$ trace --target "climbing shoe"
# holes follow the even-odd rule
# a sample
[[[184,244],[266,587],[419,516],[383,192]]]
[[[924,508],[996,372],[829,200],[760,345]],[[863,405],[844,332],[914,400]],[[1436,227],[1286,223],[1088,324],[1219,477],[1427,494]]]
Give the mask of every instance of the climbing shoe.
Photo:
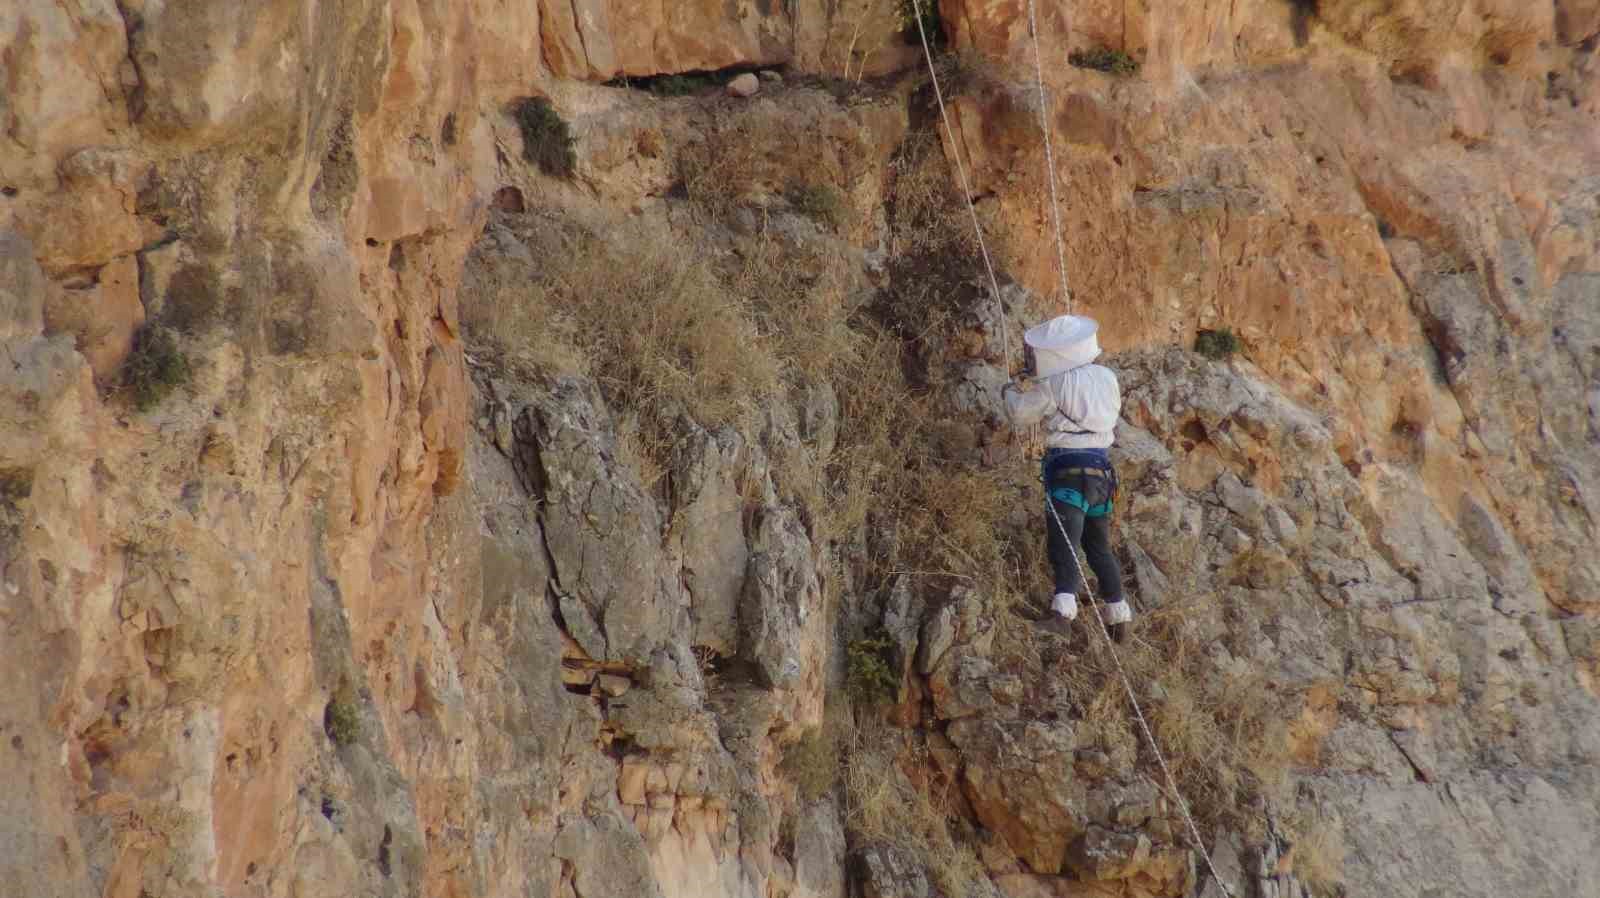
[[[1052,602],[1052,610],[1060,617],[1069,622],[1076,618],[1078,611],[1075,593],[1055,593]]]
[[[1133,618],[1131,604],[1124,599],[1114,602],[1107,603],[1101,606],[1103,619],[1108,628],[1113,641],[1120,645],[1126,642]]]

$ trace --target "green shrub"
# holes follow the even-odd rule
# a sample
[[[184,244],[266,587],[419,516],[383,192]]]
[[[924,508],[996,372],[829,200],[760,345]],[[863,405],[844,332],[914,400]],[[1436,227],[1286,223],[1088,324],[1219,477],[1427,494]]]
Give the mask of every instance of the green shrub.
[[[1069,54],[1068,60],[1071,65],[1080,68],[1091,69],[1117,76],[1127,76],[1135,74],[1139,69],[1139,63],[1125,52],[1102,47],[1084,51],[1075,51]]]
[[[807,802],[814,801],[828,794],[839,779],[839,746],[826,727],[820,727],[806,732],[800,740],[786,748],[779,769],[789,781],[795,784],[802,799]]]
[[[881,633],[867,636],[849,643],[847,647],[847,688],[854,699],[865,704],[877,704],[892,699],[898,691],[899,677],[892,663],[894,650],[893,644],[887,636]]]
[[[546,97],[524,97],[513,102],[510,111],[518,125],[523,138],[525,159],[539,166],[541,171],[554,177],[571,178],[575,170],[574,140],[569,127]]]
[[[785,197],[795,211],[833,229],[837,229],[845,222],[847,210],[841,193],[832,185],[798,182],[790,185],[785,191]]]
[[[362,728],[358,710],[353,702],[344,698],[335,698],[325,707],[324,728],[327,735],[336,745],[343,747],[355,743],[360,737]]]
[[[1194,348],[1196,352],[1212,360],[1225,360],[1241,350],[1240,341],[1230,328],[1224,327],[1216,330],[1202,329],[1197,332]]]
[[[172,332],[164,328],[147,325],[135,335],[134,347],[123,368],[123,386],[129,393],[136,408],[143,411],[157,405],[175,389],[190,381],[191,371],[187,358],[179,348]]]

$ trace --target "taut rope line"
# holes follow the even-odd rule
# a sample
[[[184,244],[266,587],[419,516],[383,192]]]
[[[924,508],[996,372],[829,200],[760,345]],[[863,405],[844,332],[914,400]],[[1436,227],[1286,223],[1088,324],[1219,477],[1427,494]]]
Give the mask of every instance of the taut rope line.
[[[1234,892],[1218,872],[1199,832],[1188,806],[1162,753],[1131,686],[1131,681],[1116,652],[1109,632],[1098,608],[1086,607],[1086,612],[1095,619],[1105,647],[1110,654],[1139,725],[1167,780],[1168,786],[1180,809],[1194,842],[1194,848],[1200,852],[1209,872],[1228,898],[1233,898]],[[1085,594],[1091,600],[1095,598],[1086,577],[1082,576],[1086,570],[1074,544],[1067,532],[1051,498],[1047,494],[1046,505],[1077,565]],[[1132,601],[1125,597],[1122,601]]]
[[[918,32],[944,128],[950,143],[961,187],[988,276],[1001,327],[1003,352],[1009,374],[1009,344],[1006,320],[997,281],[976,211],[960,150],[945,103],[922,17],[922,0],[912,0]],[[1138,702],[1129,677],[1115,650],[1104,620],[1096,609],[1089,612],[1095,618],[1105,646],[1113,661],[1144,737],[1157,759],[1187,825],[1196,849],[1200,852],[1208,870],[1228,898],[1235,894],[1218,872],[1173,774],[1164,757]],[[1043,87],[1042,68],[1035,18],[1034,0],[1027,0],[1041,110],[1041,127],[1044,137],[1051,189],[1052,210],[1059,276],[1070,313],[1073,300],[1068,284],[1063,241],[1056,191],[1056,177],[1049,135],[1047,101]],[[1045,503],[1081,573],[1086,569],[1049,496]],[[1095,599],[1087,579],[1082,578],[1086,598]]]
[[[944,128],[949,140],[960,182],[963,198],[966,203],[991,287],[993,300],[1001,328],[1003,361],[1008,375],[1010,375],[1008,327],[998,284],[976,211],[960,148],[946,107],[923,21],[922,0],[912,0],[918,32]]]
[[[1035,12],[1035,0],[1028,0],[1029,27],[1032,43],[1039,105],[1040,125],[1045,152],[1047,176],[1049,185],[1060,288],[1069,314],[1073,312],[1074,298],[1069,286],[1057,190],[1057,174],[1054,162],[1048,115],[1050,107],[1043,81],[1041,54]]]

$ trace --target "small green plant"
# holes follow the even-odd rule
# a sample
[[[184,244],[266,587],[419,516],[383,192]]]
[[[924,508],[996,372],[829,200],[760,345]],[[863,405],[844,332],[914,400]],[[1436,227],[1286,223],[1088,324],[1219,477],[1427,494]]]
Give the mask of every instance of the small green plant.
[[[352,701],[342,697],[333,699],[326,707],[324,717],[324,728],[327,735],[336,745],[343,747],[355,743],[361,736],[361,723],[358,710]]]
[[[785,197],[795,211],[833,229],[837,229],[845,222],[847,210],[841,192],[829,184],[798,182],[790,185],[785,191]]]
[[[136,408],[143,411],[155,406],[168,396],[173,390],[189,381],[191,374],[190,364],[170,330],[146,324],[135,336],[134,347],[123,367],[123,386],[129,393]]]
[[[840,762],[838,745],[825,726],[807,731],[797,742],[785,749],[779,769],[788,780],[796,785],[800,797],[807,803],[822,798],[831,791],[840,774]]]
[[[1075,67],[1095,70],[1116,76],[1131,76],[1139,71],[1139,62],[1125,52],[1102,47],[1084,51],[1075,51],[1069,54],[1068,62]]]
[[[847,648],[848,691],[857,701],[870,705],[887,701],[894,697],[899,687],[899,678],[892,663],[894,646],[888,636],[880,633],[867,636],[850,642]]]
[[[535,164],[546,174],[556,177],[571,178],[575,170],[576,160],[573,146],[574,140],[569,127],[546,97],[524,97],[513,102],[510,111],[523,136],[525,160]]]
[[[1241,343],[1231,329],[1226,327],[1214,330],[1202,329],[1197,332],[1194,348],[1196,352],[1211,360],[1225,360],[1241,350]]]

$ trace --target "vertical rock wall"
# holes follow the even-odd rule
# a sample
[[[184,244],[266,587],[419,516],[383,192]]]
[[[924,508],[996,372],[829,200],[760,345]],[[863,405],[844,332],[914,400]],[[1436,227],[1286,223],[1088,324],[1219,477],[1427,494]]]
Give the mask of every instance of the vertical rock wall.
[[[841,895],[844,824],[831,798],[805,807],[775,769],[783,747],[819,721],[831,664],[833,572],[801,504],[773,486],[774,459],[817,450],[837,405],[778,409],[756,434],[683,425],[666,498],[620,462],[614,414],[590,382],[530,383],[467,357],[458,316],[467,257],[514,281],[538,267],[512,228],[486,225],[499,189],[581,220],[677,222],[671,156],[642,152],[641,134],[667,135],[674,150],[727,110],[661,102],[584,82],[741,66],[870,75],[910,61],[887,8],[838,3],[153,2],[106,1],[0,10],[0,436],[0,658],[0,743],[12,787],[0,792],[0,891],[37,895]],[[1593,871],[1599,576],[1591,546],[1600,472],[1600,229],[1594,3],[1297,4],[1258,0],[1225,7],[1047,3],[1041,22],[1077,309],[1103,319],[1130,388],[1123,464],[1143,475],[1122,524],[1130,563],[1145,593],[1202,594],[1224,658],[1282,683],[1297,764],[1279,802],[1312,792],[1345,833],[1348,894],[1571,894]],[[1141,790],[1135,759],[1106,758],[1039,711],[1065,698],[1020,690],[1041,672],[1007,669],[985,639],[987,610],[956,603],[906,639],[940,647],[911,675],[927,706],[914,715],[987,842],[985,869],[1005,894],[1080,894],[1094,879],[1174,895],[1197,884],[1168,807]],[[1024,3],[944,0],[951,44],[985,62],[955,104],[957,138],[1009,272],[1058,310],[1029,80]],[[856,224],[836,244],[867,280],[881,276],[881,206],[891,153],[910,122],[903,94],[855,105],[769,89],[765,121],[857,163]],[[577,133],[578,179],[561,183],[528,170],[507,101],[550,94]],[[179,336],[191,378],[167,400],[140,410],[124,381],[129,353],[159,329]],[[1272,895],[1302,887],[1272,841],[1240,845],[1238,874]],[[1248,358],[1221,369],[1160,349],[1225,324],[1242,336]],[[868,894],[931,894],[927,879],[873,853],[861,878]],[[1127,51],[1142,69],[1125,79],[1065,64],[1072,50]],[[780,176],[816,155],[769,159]]]

